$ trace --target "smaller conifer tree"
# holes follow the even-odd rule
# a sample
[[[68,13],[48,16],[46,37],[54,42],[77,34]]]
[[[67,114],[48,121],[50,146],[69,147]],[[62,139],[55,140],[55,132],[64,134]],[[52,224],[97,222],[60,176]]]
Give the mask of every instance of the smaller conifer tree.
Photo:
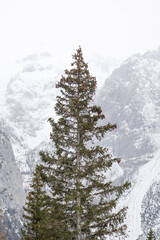
[[[152,229],[150,229],[150,231],[148,233],[146,240],[156,240],[155,234],[154,233]]]
[[[47,211],[47,207],[46,209],[48,198],[49,198],[46,193],[43,189],[44,185],[39,174],[38,167],[37,167],[34,174],[31,186],[31,191],[28,193],[27,200],[25,207],[24,208],[23,206],[24,212],[23,216],[25,221],[21,233],[22,231],[22,239],[25,240],[40,240],[45,239],[44,234],[45,231],[43,231],[44,223],[44,219],[46,215]]]
[[[63,215],[63,210],[62,208],[61,212],[56,210],[59,208],[55,205],[55,208],[51,207],[53,205],[53,201],[51,197],[46,193],[44,184],[41,178],[39,170],[37,165],[34,173],[32,182],[31,187],[32,190],[28,193],[27,200],[25,207],[23,207],[24,211],[23,218],[24,216],[24,225],[21,231],[22,235],[22,239],[21,240],[56,240],[70,240],[70,233],[67,228],[67,227],[63,221],[60,225],[59,223],[59,219],[61,219]],[[65,231],[65,236],[64,234]]]

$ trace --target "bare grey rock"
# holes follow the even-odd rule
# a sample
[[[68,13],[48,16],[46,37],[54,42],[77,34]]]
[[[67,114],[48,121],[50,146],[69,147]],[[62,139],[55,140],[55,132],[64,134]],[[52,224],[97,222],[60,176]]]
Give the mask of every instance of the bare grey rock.
[[[21,174],[18,167],[17,167],[13,151],[10,143],[8,138],[7,137],[4,133],[0,131],[0,201],[2,204],[4,211],[5,216],[4,220],[4,224],[6,229],[7,235],[9,240],[15,240],[19,239],[19,235],[21,223],[21,219],[22,207],[24,204],[25,196],[23,186],[23,182]]]

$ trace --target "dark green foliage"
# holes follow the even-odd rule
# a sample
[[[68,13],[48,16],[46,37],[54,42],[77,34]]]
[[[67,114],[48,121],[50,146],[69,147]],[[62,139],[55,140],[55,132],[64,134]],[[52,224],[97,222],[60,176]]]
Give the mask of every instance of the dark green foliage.
[[[154,233],[152,229],[151,228],[147,236],[146,240],[156,240],[156,238]]]
[[[61,91],[61,95],[57,97],[57,102],[55,108],[56,113],[59,117],[57,122],[50,118],[49,121],[52,127],[51,139],[55,146],[55,150],[52,156],[45,152],[40,153],[43,164],[40,165],[42,179],[49,186],[51,197],[51,205],[56,221],[57,226],[64,225],[68,230],[64,228],[62,230],[65,239],[75,240],[88,239],[94,240],[99,239],[103,239],[105,235],[111,235],[115,233],[125,233],[126,227],[123,223],[126,215],[126,208],[113,212],[120,197],[123,193],[131,184],[127,182],[120,186],[113,186],[111,181],[106,181],[106,173],[112,166],[114,162],[120,162],[120,158],[114,158],[108,153],[108,149],[95,144],[96,140],[101,140],[107,132],[115,129],[117,125],[108,123],[109,124],[101,126],[97,125],[98,121],[105,118],[100,107],[92,104],[96,86],[96,79],[90,75],[88,67],[83,58],[81,48],[79,48],[73,57],[74,61],[71,65],[72,69],[70,71],[66,70],[64,74],[56,86]]]
[[[67,227],[62,218],[63,214],[63,210],[59,211],[59,209],[57,212],[57,207],[54,203],[54,198],[52,201],[52,198],[48,195],[47,194],[44,188],[44,184],[41,178],[38,167],[37,165],[33,178],[33,180],[31,186],[32,190],[28,193],[26,205],[24,208],[24,212],[23,216],[25,221],[24,220],[24,225],[21,231],[22,235],[22,240],[53,240],[51,239],[58,240],[67,240],[67,238],[65,238],[63,234],[64,232],[70,236],[68,233]]]
[[[48,206],[49,198],[46,194],[45,190],[43,190],[44,185],[39,174],[38,168],[36,168],[31,186],[32,190],[28,193],[26,205],[24,208],[24,215],[23,215],[25,222],[22,231],[22,239],[27,240],[31,240],[35,239],[40,240],[44,239],[45,240],[44,231],[45,233],[45,228],[44,221],[47,215],[48,211]]]

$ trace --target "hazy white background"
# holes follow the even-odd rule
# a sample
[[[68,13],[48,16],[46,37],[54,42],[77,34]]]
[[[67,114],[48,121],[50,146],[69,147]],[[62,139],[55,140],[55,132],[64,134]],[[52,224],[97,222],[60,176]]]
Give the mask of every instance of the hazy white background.
[[[0,0],[0,62],[1,66],[0,73],[0,82],[4,82],[3,75],[8,74],[7,70],[3,70],[3,64],[8,63],[28,54],[36,53],[42,51],[53,51],[58,58],[67,58],[71,56],[80,44],[87,59],[96,54],[106,58],[117,58],[122,60],[135,53],[142,53],[149,49],[157,48],[160,44],[160,0]]]
[[[38,50],[40,48],[48,47],[55,49],[60,48],[72,50],[76,48],[80,44],[86,52],[92,52],[99,53],[105,56],[125,57],[136,52],[140,52],[150,48],[154,48],[160,45],[160,0],[0,0],[0,57],[1,61],[8,56],[15,56],[19,54]]]

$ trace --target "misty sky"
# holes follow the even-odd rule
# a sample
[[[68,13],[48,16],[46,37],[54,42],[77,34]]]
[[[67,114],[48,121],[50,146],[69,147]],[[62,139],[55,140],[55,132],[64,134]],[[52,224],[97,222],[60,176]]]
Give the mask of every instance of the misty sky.
[[[149,49],[157,48],[160,44],[160,0],[0,0],[0,62],[11,57],[16,57],[22,54],[30,54],[39,51],[46,51],[50,49],[54,51],[60,51],[65,54],[71,54],[81,45],[85,54],[98,54],[104,57],[113,57],[123,59],[134,53],[143,52]]]

